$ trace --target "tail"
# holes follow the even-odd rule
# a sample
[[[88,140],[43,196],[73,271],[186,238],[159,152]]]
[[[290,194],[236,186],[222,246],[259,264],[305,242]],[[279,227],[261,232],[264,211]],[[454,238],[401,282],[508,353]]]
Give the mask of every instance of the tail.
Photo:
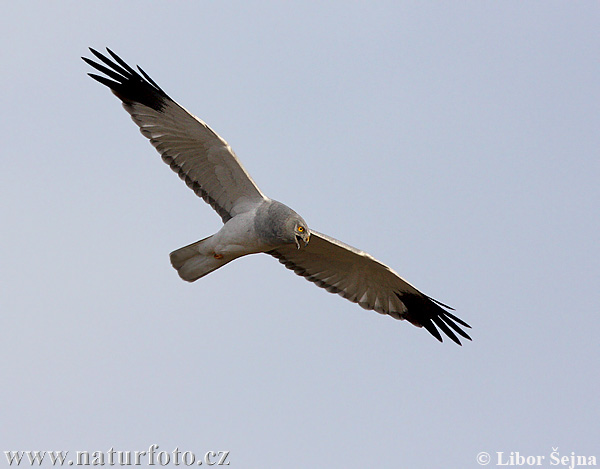
[[[189,282],[193,282],[228,263],[232,259],[217,259],[211,254],[206,254],[202,253],[202,244],[211,237],[209,237],[174,251],[170,254],[170,260],[172,265],[177,271],[180,277],[184,280]]]

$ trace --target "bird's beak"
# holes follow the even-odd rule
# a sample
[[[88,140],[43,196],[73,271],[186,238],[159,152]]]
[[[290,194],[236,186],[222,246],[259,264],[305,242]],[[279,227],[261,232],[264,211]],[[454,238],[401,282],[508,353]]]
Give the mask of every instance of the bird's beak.
[[[295,237],[295,241],[297,246],[297,250],[307,246],[310,238],[310,233],[307,233],[307,234],[303,236],[301,235],[296,235]],[[301,244],[302,241],[302,246]]]

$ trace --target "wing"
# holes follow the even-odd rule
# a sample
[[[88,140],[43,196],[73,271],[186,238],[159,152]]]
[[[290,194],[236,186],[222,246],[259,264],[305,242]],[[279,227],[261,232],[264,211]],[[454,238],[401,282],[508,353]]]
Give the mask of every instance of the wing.
[[[237,214],[247,210],[256,203],[263,201],[265,197],[243,167],[230,146],[201,120],[190,113],[170,98],[142,69],[138,67],[139,73],[129,66],[113,52],[107,49],[113,60],[90,48],[91,52],[106,66],[83,57],[84,61],[107,76],[105,77],[90,73],[91,77],[110,88],[117,97],[123,101],[123,106],[140,128],[141,133],[148,138],[161,155],[163,159],[195,193],[212,206],[225,222]]]
[[[389,315],[397,319],[406,320],[419,327],[424,327],[441,342],[442,338],[434,324],[457,344],[462,345],[455,332],[465,338],[471,340],[468,334],[461,329],[459,325],[470,328],[468,324],[446,310],[451,308],[423,294],[403,279],[393,270],[366,253],[325,235],[311,230],[310,240],[306,248],[286,247],[269,252],[288,268],[310,281],[332,293],[336,293],[366,309]]]

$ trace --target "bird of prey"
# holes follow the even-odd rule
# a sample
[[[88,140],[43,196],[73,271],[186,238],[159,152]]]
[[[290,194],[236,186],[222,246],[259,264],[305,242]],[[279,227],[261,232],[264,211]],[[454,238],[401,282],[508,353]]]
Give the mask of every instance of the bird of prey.
[[[228,143],[208,126],[169,97],[139,66],[134,70],[107,47],[109,57],[89,48],[99,62],[82,57],[85,62],[105,75],[88,74],[94,79],[106,86],[121,100],[124,108],[165,161],[191,189],[219,214],[224,224],[216,234],[176,250],[170,254],[171,263],[183,280],[193,282],[239,257],[255,253],[266,253],[278,259],[284,266],[329,292],[336,293],[368,310],[372,310],[426,329],[442,343],[442,337],[438,328],[457,344],[462,345],[457,335],[472,340],[460,326],[471,328],[468,324],[448,311],[449,307],[422,293],[387,266],[366,253],[309,228],[303,218],[287,206],[264,195],[242,165]]]

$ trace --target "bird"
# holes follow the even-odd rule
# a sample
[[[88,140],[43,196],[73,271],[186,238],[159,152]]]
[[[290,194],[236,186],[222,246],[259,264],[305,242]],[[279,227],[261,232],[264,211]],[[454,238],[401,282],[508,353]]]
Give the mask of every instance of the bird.
[[[87,64],[103,74],[87,73],[90,77],[109,88],[163,159],[191,189],[220,215],[224,226],[216,233],[170,253],[171,264],[183,280],[193,282],[238,258],[250,254],[265,253],[274,257],[287,268],[329,292],[335,293],[367,310],[371,310],[424,328],[439,341],[443,342],[440,331],[457,344],[463,345],[458,337],[473,340],[463,329],[472,327],[451,313],[454,309],[422,293],[393,270],[367,253],[310,228],[300,215],[284,204],[266,196],[244,168],[229,144],[205,123],[169,97],[141,67],[133,68],[107,47],[107,56],[89,47],[96,60],[81,56]]]

